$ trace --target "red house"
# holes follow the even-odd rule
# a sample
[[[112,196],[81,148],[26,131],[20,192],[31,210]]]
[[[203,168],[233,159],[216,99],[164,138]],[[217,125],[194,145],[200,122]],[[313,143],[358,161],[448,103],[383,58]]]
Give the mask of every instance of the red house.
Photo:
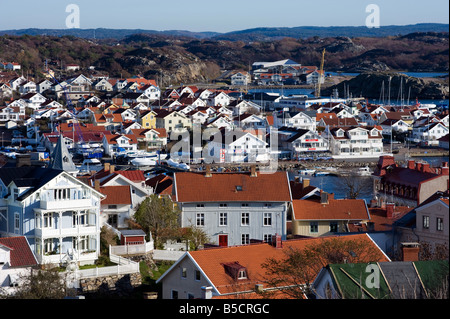
[[[138,230],[134,229],[136,230],[122,230],[121,233],[121,245],[136,245],[143,244],[145,243],[145,239],[146,233],[142,230]]]

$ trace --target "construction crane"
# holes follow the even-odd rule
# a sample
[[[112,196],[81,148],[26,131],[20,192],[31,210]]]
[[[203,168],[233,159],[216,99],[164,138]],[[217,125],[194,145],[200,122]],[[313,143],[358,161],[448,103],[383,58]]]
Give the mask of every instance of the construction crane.
[[[316,92],[316,97],[320,97],[321,95],[321,89],[322,75],[324,71],[323,72],[324,64],[324,59],[326,50],[324,49],[322,53],[321,65],[320,66],[318,82],[318,86]]]

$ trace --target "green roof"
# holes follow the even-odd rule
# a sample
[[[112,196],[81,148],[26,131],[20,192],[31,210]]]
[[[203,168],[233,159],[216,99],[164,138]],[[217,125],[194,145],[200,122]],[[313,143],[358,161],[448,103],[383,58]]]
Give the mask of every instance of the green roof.
[[[425,288],[431,299],[438,298],[437,294],[443,289],[447,289],[445,284],[448,283],[449,273],[449,262],[446,260],[433,260],[431,261],[418,261],[414,262],[414,264]]]
[[[383,299],[396,298],[396,285],[400,277],[408,275],[404,280],[411,281],[418,280],[417,273],[430,299],[441,298],[447,286],[449,275],[449,262],[446,260],[436,260],[432,261],[402,262],[365,263],[349,264],[331,264],[327,266],[331,272],[335,285],[343,299]],[[379,274],[379,286],[373,285],[375,276]],[[391,292],[386,280],[389,280],[391,288],[394,292]],[[410,266],[413,264],[417,272]],[[411,270],[409,274],[405,271],[409,269]],[[385,274],[381,268],[388,272]]]
[[[382,272],[378,272],[379,284],[378,288],[373,284],[374,282],[375,273],[372,268],[380,269],[379,268],[376,263],[361,263],[357,264],[334,264],[329,266],[333,274],[334,279],[343,299],[384,299],[389,298],[390,294],[388,286],[381,273]]]

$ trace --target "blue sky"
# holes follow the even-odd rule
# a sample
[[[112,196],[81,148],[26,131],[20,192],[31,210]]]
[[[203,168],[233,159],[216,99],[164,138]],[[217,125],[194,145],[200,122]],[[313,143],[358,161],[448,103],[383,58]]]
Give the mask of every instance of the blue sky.
[[[130,2],[121,0],[60,0],[20,1],[0,0],[2,11],[0,18],[0,30],[30,28],[51,28],[64,29],[67,16],[66,5],[75,4],[80,8],[80,27],[84,29],[91,28],[111,28],[134,29],[206,31],[227,32],[258,27],[330,26],[363,26],[368,15],[365,10],[367,5],[376,4],[380,9],[380,25],[401,25],[421,23],[449,23],[449,5],[448,0],[310,0],[208,0],[172,0],[168,2],[161,0],[135,0]]]

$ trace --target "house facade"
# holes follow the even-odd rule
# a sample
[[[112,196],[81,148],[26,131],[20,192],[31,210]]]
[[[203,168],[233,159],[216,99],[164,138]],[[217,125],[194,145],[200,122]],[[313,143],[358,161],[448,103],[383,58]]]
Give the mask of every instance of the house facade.
[[[287,174],[283,171],[271,174],[256,173],[256,170],[249,173],[228,174],[212,173],[208,171],[204,174],[190,173],[176,173],[174,177],[174,198],[181,210],[181,227],[188,227],[192,226],[201,228],[207,233],[212,244],[221,246],[247,245],[253,240],[270,242],[272,237],[276,233],[285,238],[287,233],[286,224],[287,211],[291,198]]]
[[[0,168],[2,198],[0,202],[0,235],[5,236],[26,236],[31,248],[40,264],[56,264],[71,261],[75,261],[81,264],[93,264],[98,257],[100,246],[100,227],[99,223],[100,201],[103,195],[63,170],[27,166],[18,168]]]
[[[330,140],[330,150],[334,156],[348,157],[355,156],[363,156],[378,157],[382,155],[383,151],[383,147],[382,136],[380,132],[376,127],[372,128],[352,127],[348,128],[340,127],[332,128],[326,127],[324,137]]]

